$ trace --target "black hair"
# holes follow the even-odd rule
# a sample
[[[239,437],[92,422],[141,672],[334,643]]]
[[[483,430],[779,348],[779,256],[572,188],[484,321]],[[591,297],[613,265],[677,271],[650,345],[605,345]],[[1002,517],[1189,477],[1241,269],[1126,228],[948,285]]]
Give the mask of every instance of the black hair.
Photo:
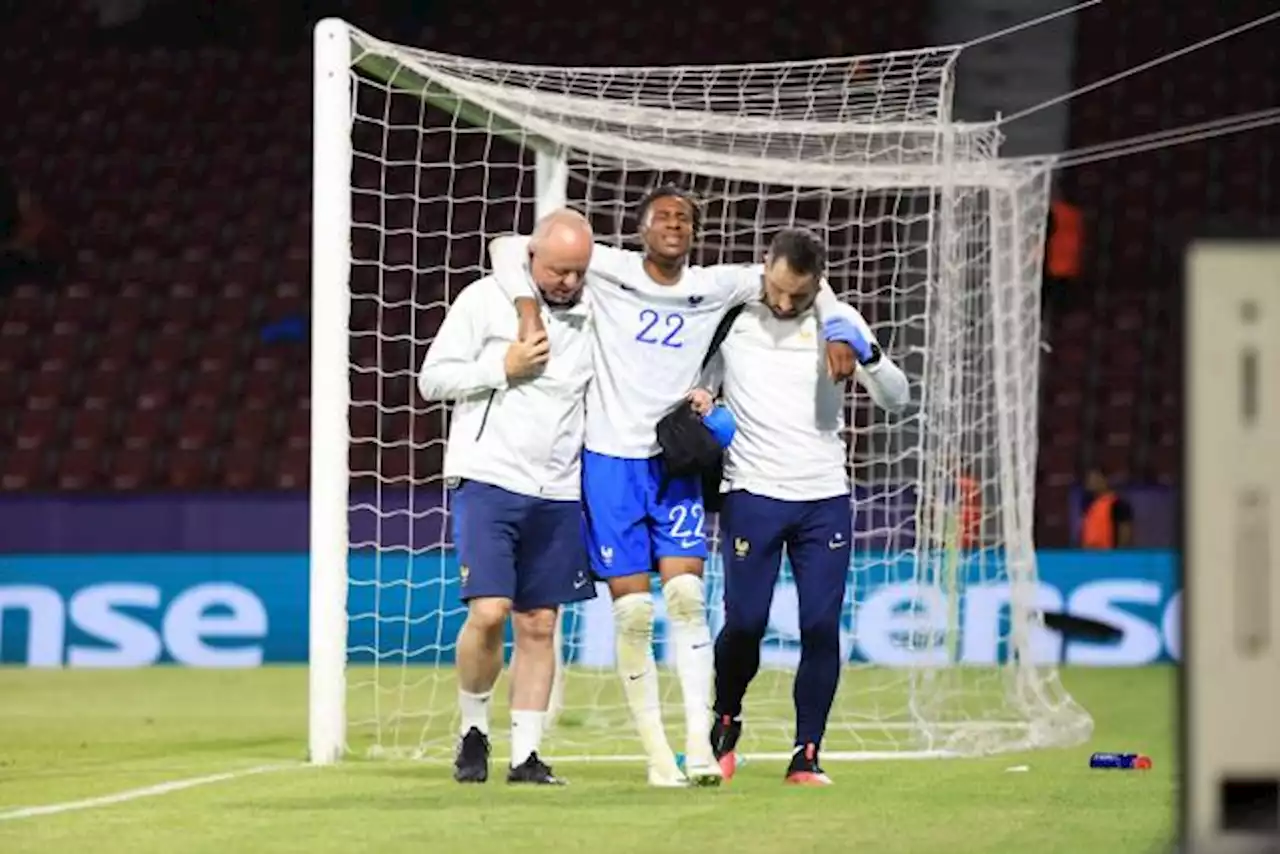
[[[661,198],[677,198],[687,203],[692,210],[693,224],[693,229],[695,236],[700,234],[702,222],[701,198],[691,190],[670,182],[660,184],[647,192],[641,199],[637,206],[637,228],[642,227],[646,220],[648,211],[653,202]]]
[[[788,266],[797,274],[806,275],[821,276],[825,271],[827,260],[827,252],[825,244],[815,233],[803,228],[787,228],[777,233],[771,242],[768,252],[771,262],[785,260]]]

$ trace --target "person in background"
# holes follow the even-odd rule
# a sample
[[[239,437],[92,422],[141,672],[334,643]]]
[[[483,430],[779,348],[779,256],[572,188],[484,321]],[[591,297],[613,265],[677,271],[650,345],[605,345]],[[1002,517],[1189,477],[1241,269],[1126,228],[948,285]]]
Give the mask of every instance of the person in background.
[[[1132,547],[1134,543],[1133,516],[1131,505],[1111,488],[1104,474],[1098,468],[1088,471],[1085,482],[1085,507],[1081,525],[1079,546],[1084,549],[1107,550]]]
[[[1084,246],[1084,219],[1080,208],[1057,196],[1051,203],[1048,221],[1043,273],[1044,279],[1043,296],[1044,306],[1054,317],[1070,306],[1073,292],[1081,278]]]

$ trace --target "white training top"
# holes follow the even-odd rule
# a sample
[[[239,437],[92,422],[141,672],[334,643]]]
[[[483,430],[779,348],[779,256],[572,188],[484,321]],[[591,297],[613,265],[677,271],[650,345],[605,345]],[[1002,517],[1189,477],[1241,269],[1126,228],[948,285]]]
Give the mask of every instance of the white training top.
[[[655,425],[697,385],[702,363],[719,322],[731,307],[759,299],[763,289],[763,265],[688,266],[676,285],[654,283],[643,268],[643,253],[596,244],[591,258],[585,300],[592,310],[595,380],[587,391],[586,448],[592,452],[621,458],[646,459],[660,453]],[[529,279],[526,266],[528,237],[503,237],[490,242],[490,253],[496,277],[510,298],[538,296]],[[825,284],[819,298],[824,312],[839,301]]]
[[[831,381],[826,372],[825,343],[818,319],[812,310],[792,319],[777,319],[764,304],[750,304],[736,318],[717,355],[704,374],[704,385],[713,391],[720,385],[723,404],[731,411],[737,423],[737,431],[725,454],[724,487],[786,501],[809,501],[849,494],[845,445],[841,432],[845,426],[843,384]],[[884,354],[873,367],[858,366],[856,375],[877,404],[890,411],[900,411],[909,402],[910,390],[905,373]],[[869,342],[877,340],[859,311],[841,302],[836,310],[860,327]]]
[[[565,309],[541,308],[552,354],[541,375],[508,383],[504,366],[507,349],[517,338],[518,320],[510,300],[492,277],[486,277],[463,289],[454,300],[424,360],[417,386],[426,400],[455,400],[444,463],[444,477],[473,479],[520,494],[558,500],[577,500],[580,496],[580,456],[584,434],[585,393],[592,376],[589,310],[581,304]]]

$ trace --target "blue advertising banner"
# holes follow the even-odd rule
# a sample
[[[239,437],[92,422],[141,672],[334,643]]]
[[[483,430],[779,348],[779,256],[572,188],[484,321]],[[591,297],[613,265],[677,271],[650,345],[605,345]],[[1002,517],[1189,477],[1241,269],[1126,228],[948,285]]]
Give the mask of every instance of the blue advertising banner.
[[[173,555],[81,555],[0,557],[0,664],[39,667],[135,667],[163,663],[200,667],[255,667],[267,663],[306,661],[308,644],[308,558],[304,555],[177,554]],[[909,555],[887,558],[864,553],[853,558],[842,640],[847,659],[895,667],[956,663],[989,664],[1006,660],[1010,591],[993,556],[979,553],[962,556],[945,581],[922,588],[910,582],[915,567]],[[1119,627],[1124,637],[1109,645],[1070,641],[1065,650],[1067,663],[1096,666],[1139,665],[1180,659],[1181,592],[1176,556],[1163,551],[1097,553],[1048,551],[1038,554],[1039,584],[1026,592],[1042,609],[1098,619]],[[453,642],[466,611],[458,598],[458,566],[450,551],[409,555],[405,553],[355,554],[350,563],[348,644],[353,662],[452,663]],[[612,621],[606,593],[565,614],[567,657],[584,666],[612,665]],[[772,666],[791,666],[798,660],[799,638],[794,587],[785,571],[775,596],[764,658]],[[1065,649],[1055,633],[1034,629],[1031,656],[1045,662],[1060,661]],[[709,592],[714,630],[718,629],[720,586],[713,566]],[[665,661],[664,619],[660,613],[655,652]]]

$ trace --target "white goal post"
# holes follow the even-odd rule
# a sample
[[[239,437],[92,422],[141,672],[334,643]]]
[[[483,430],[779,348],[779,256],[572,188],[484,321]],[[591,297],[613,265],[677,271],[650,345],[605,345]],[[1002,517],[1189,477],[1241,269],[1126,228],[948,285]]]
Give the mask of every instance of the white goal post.
[[[392,45],[330,18],[316,29],[311,432],[310,758],[328,764],[346,754],[447,758],[456,736],[453,643],[464,612],[449,531],[449,494],[439,470],[449,409],[417,398],[412,379],[453,294],[484,273],[484,246],[494,235],[527,230],[542,212],[568,203],[590,217],[601,242],[630,244],[633,202],[660,178],[686,181],[705,198],[704,228],[697,249],[699,263],[757,261],[773,230],[795,222],[817,229],[830,243],[832,287],[860,308],[912,379],[916,403],[901,417],[874,412],[856,392],[849,399],[856,523],[842,640],[846,666],[825,744],[827,757],[967,755],[1080,742],[1092,721],[1061,687],[1055,667],[1062,641],[1042,628],[1036,612],[1058,606],[1038,584],[1032,535],[1037,437],[1040,265],[1051,163],[999,160],[997,128],[950,120],[954,46],[855,58],[732,66],[553,68],[475,60]],[[562,674],[547,751],[553,758],[627,759],[639,754],[612,664],[612,629],[606,597],[564,610],[560,624]],[[785,752],[791,742],[791,682],[798,652],[793,588],[785,568],[775,599],[761,673],[747,697],[747,753]],[[713,632],[721,621],[722,569],[715,557],[706,571]],[[675,681],[663,675],[669,726],[683,721]],[[655,655],[666,662],[661,614]]]

